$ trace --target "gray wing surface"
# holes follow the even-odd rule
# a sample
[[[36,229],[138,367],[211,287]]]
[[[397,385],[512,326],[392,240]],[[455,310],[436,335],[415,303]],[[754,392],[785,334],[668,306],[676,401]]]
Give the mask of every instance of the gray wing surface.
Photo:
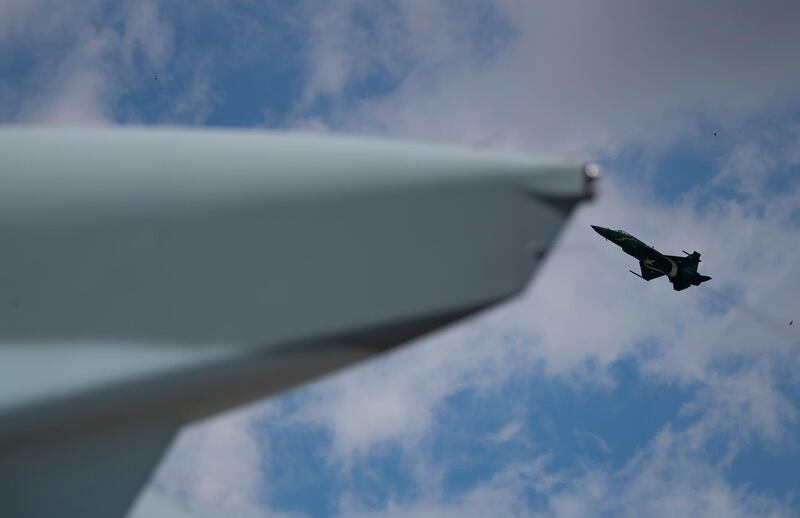
[[[4,446],[4,456],[0,469],[0,508],[4,516],[124,516],[139,489],[148,479],[174,434],[174,430],[166,429],[134,430],[127,433],[109,434],[94,437],[88,434],[84,441],[70,442],[69,447],[58,442],[51,447],[43,447],[36,450],[8,454],[8,448]]]
[[[592,193],[581,163],[371,140],[248,132],[129,128],[125,129],[0,129],[0,289],[0,516],[120,516],[129,507],[176,430],[183,424],[251,400],[285,390],[408,341],[520,293],[559,232],[572,207]]]

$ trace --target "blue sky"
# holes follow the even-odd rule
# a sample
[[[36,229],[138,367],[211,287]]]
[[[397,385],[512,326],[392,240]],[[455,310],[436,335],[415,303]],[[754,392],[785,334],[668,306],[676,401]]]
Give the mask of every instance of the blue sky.
[[[193,426],[182,434],[152,482],[155,489],[208,511],[248,516],[408,515],[507,516],[795,516],[800,514],[800,352],[800,335],[784,324],[800,318],[796,294],[800,292],[800,108],[797,9],[791,2],[672,2],[668,12],[633,1],[558,3],[519,0],[279,2],[205,0],[161,5],[148,0],[80,3],[0,0],[0,122],[7,124],[178,124],[251,127],[278,130],[355,133],[595,159],[606,169],[600,199],[576,213],[556,249],[524,295],[517,300],[390,355],[280,396]],[[707,286],[675,293],[667,283],[643,283],[625,271],[635,263],[592,233],[589,223],[625,229],[669,253],[702,251],[701,270],[714,278]]]

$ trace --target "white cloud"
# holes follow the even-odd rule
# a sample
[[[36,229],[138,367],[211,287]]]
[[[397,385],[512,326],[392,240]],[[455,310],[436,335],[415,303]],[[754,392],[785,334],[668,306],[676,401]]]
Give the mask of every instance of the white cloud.
[[[521,419],[514,419],[491,436],[491,441],[497,443],[505,443],[517,436],[525,425]]]
[[[112,9],[97,0],[79,4],[38,0],[27,2],[0,1],[0,9],[7,17],[0,16],[0,43],[17,52],[26,52],[37,57],[34,71],[19,79],[23,92],[4,92],[4,98],[15,105],[6,109],[4,115],[19,123],[96,125],[114,122],[116,104],[132,82],[138,80],[133,73],[139,56],[146,66],[157,72],[163,69],[171,58],[173,50],[173,31],[171,25],[161,18],[157,5],[151,1],[126,1],[117,9]]]
[[[609,454],[613,451],[611,449],[603,438],[596,434],[586,430],[574,430],[573,434],[577,442],[585,449],[591,452],[598,452],[604,454]]]
[[[347,95],[347,87],[363,79],[357,71],[376,66],[399,72],[400,86],[382,97],[345,103],[331,119],[345,129],[383,132],[415,138],[474,143],[500,131],[506,139],[501,145],[534,150],[562,150],[580,152],[613,147],[637,138],[655,145],[667,145],[676,136],[693,130],[697,113],[710,114],[721,124],[732,123],[745,114],[798,100],[793,86],[800,77],[800,66],[795,58],[797,6],[791,2],[775,1],[757,5],[746,2],[671,2],[668,9],[632,1],[560,3],[511,0],[491,3],[452,4],[429,1],[426,16],[416,13],[420,3],[384,2],[381,10],[364,7],[370,3],[352,0],[344,6],[337,4],[323,8],[318,20],[336,19],[336,24],[313,24],[311,47],[325,52],[311,53],[309,95]],[[513,37],[498,43],[482,32],[470,38],[478,44],[467,45],[461,36],[477,6],[502,19]],[[373,26],[390,28],[376,36],[363,34],[364,10]],[[481,45],[494,49],[491,59],[477,59]],[[320,78],[331,78],[322,89]],[[336,75],[328,71],[335,64]]]
[[[710,374],[706,385],[700,392],[696,399],[687,404],[682,410],[683,415],[701,415],[700,422],[689,430],[688,435],[696,449],[713,439],[716,433],[726,432],[738,438],[729,442],[731,461],[740,448],[755,439],[762,439],[769,444],[785,444],[788,438],[787,425],[797,424],[800,420],[797,408],[787,396],[780,392],[776,384],[776,378],[767,365],[758,365],[738,374]]]
[[[107,31],[97,32],[91,29],[86,29],[84,39],[65,56],[63,62],[55,69],[51,79],[43,86],[43,91],[38,95],[28,99],[22,108],[19,118],[21,122],[43,124],[75,124],[95,125],[111,123],[109,109],[110,96],[113,83],[109,76],[108,70],[104,68],[103,62],[115,43],[115,35]]]
[[[127,60],[129,64],[137,50],[141,50],[147,63],[157,72],[163,69],[171,57],[173,50],[173,28],[169,23],[163,20],[156,3],[152,0],[127,1],[122,8],[121,20],[123,24],[120,46],[121,50],[121,58]]]
[[[699,517],[794,516],[786,502],[759,493],[745,486],[737,487],[726,480],[725,473],[729,459],[712,460],[709,449],[718,433],[730,431],[731,425],[720,418],[718,402],[705,400],[702,411],[711,410],[712,414],[703,416],[686,429],[678,430],[668,427],[659,432],[645,447],[618,469],[601,464],[586,464],[567,469],[554,467],[552,459],[545,455],[515,462],[505,467],[489,479],[460,494],[453,495],[444,492],[434,477],[426,476],[424,472],[433,468],[422,459],[419,470],[426,483],[420,483],[422,494],[410,502],[390,500],[383,508],[377,509],[366,504],[362,495],[346,494],[341,501],[341,514],[348,516],[374,515],[389,516],[550,516],[567,518],[589,516],[676,516]],[[724,407],[739,405],[724,403]]]
[[[162,121],[168,123],[181,122],[196,125],[203,124],[211,114],[214,102],[219,99],[212,86],[213,60],[209,57],[205,57],[195,64],[194,71],[189,88],[175,99],[171,114],[165,115]]]
[[[478,320],[471,324],[464,324],[383,358],[354,368],[316,384],[304,394],[304,403],[291,418],[299,422],[325,426],[332,431],[334,460],[348,465],[356,458],[368,454],[372,447],[392,441],[400,441],[410,450],[428,433],[435,418],[436,405],[446,397],[461,389],[475,387],[488,387],[502,382],[529,365],[530,354],[526,344],[519,340],[509,340],[506,344],[493,346],[487,343],[487,333]],[[513,364],[519,365],[517,369],[509,368]]]
[[[0,45],[5,46],[23,41],[29,44],[51,43],[55,41],[59,41],[69,36],[69,32],[79,27],[83,27],[86,23],[96,12],[100,4],[99,0],[89,0],[78,3],[67,3],[56,0],[0,0]]]
[[[156,491],[176,498],[180,501],[188,501],[205,511],[244,517],[278,516],[278,513],[265,507],[263,488],[268,483],[261,465],[268,449],[263,436],[254,432],[255,421],[270,411],[263,405],[244,408],[196,423],[181,430],[176,442],[162,461],[152,480]]]

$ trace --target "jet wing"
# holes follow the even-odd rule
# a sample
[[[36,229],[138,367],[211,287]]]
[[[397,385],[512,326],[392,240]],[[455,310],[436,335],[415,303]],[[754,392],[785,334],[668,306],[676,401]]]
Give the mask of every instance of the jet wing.
[[[644,262],[640,260],[641,277],[648,281],[659,277],[665,274],[661,272],[648,265]]]
[[[119,516],[131,504],[175,431],[184,423],[287,389],[396,346],[513,296],[523,290],[575,205],[592,193],[589,179],[597,173],[576,163],[372,140],[235,131],[127,129],[6,129],[0,130],[0,226],[0,288],[0,516]]]

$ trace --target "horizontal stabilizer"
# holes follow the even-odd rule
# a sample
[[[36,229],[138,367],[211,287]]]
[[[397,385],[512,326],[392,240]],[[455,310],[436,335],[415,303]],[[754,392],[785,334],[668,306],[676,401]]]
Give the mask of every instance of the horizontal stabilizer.
[[[709,280],[711,280],[711,277],[703,275],[698,275],[697,279],[696,280],[693,284],[697,286],[701,285],[700,284]]]

